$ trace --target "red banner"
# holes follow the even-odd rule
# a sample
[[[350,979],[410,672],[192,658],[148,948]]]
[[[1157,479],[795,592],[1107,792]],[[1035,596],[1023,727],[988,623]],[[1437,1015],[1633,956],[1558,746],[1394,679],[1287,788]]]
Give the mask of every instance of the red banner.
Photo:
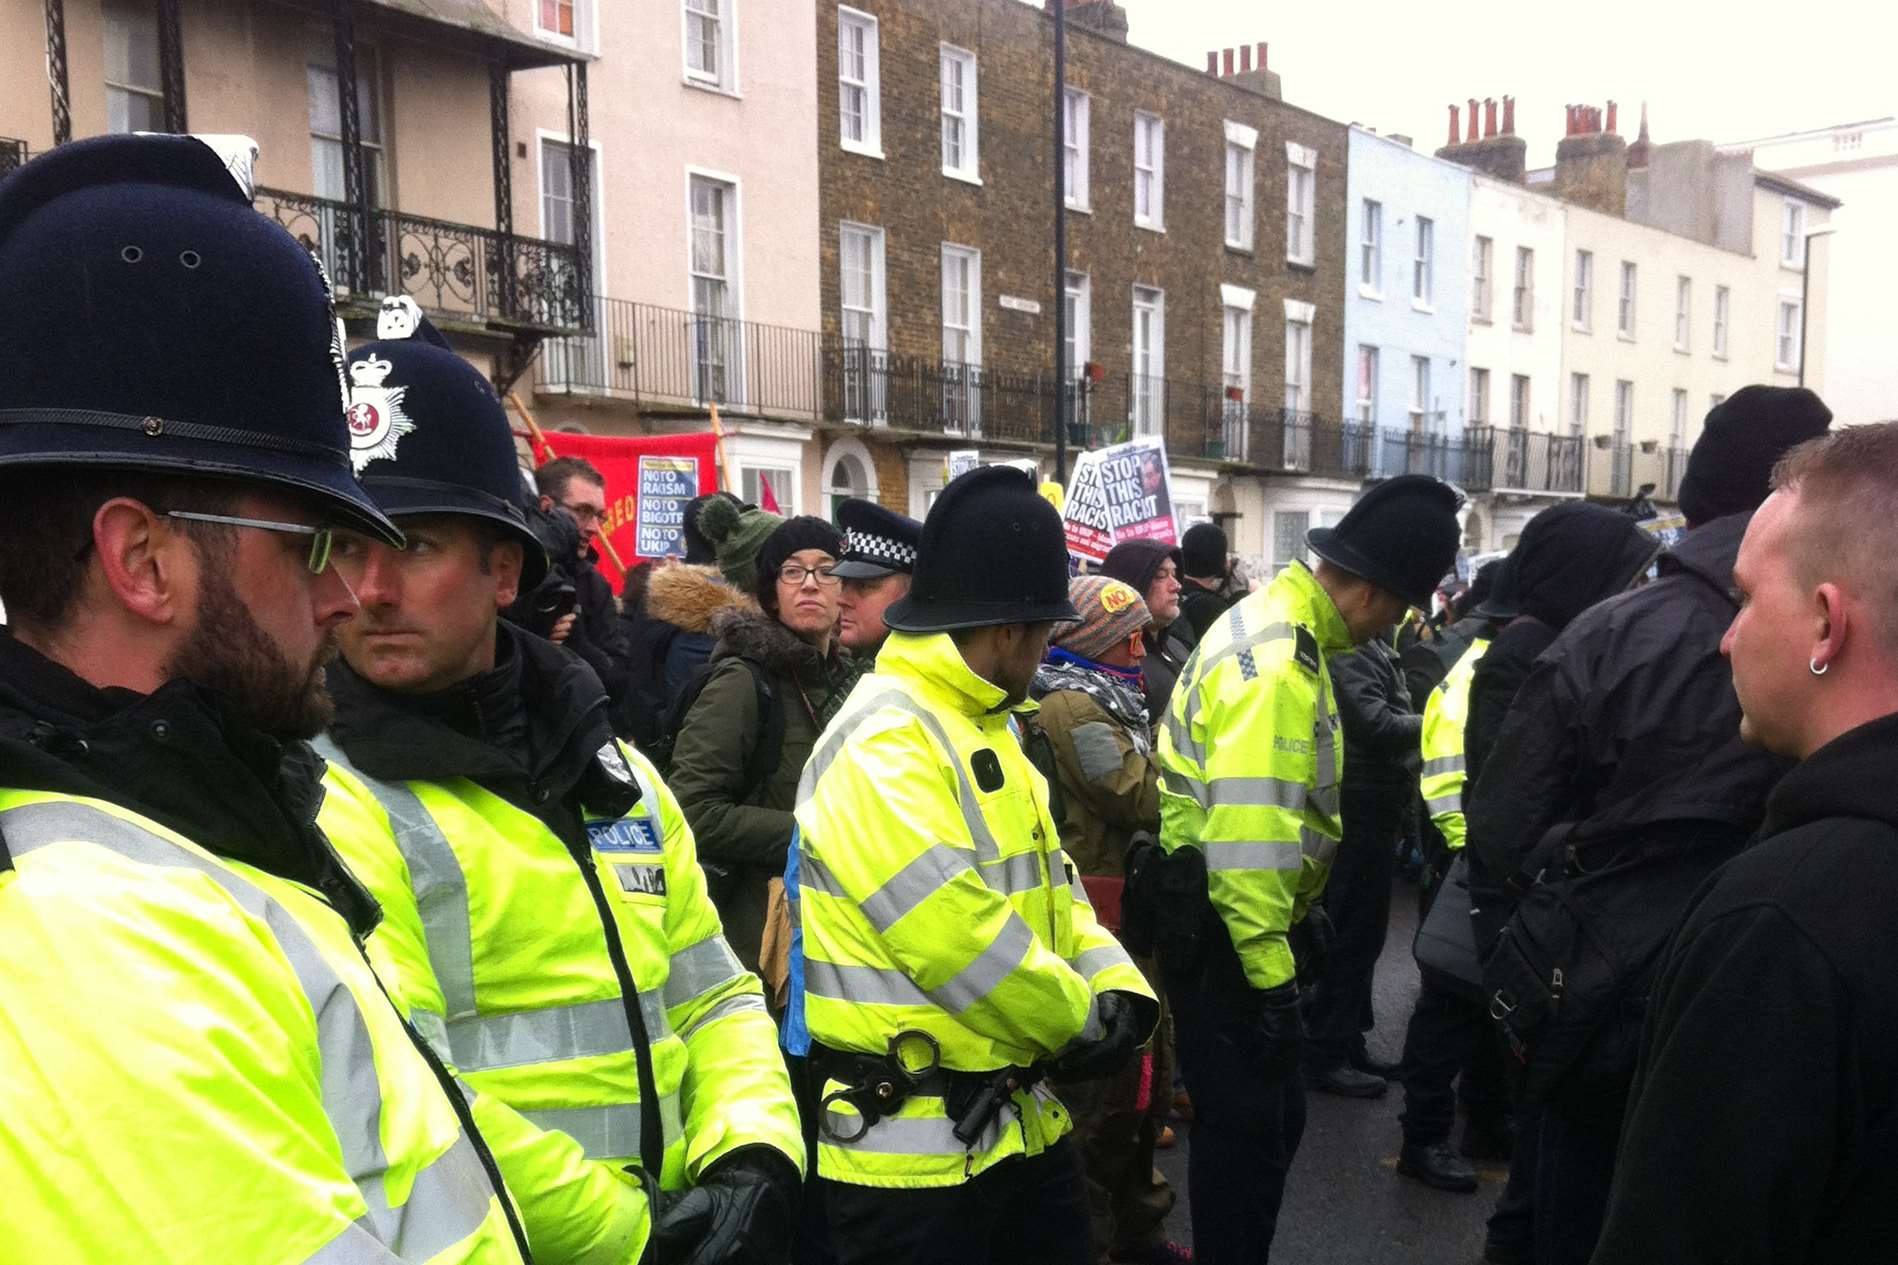
[[[600,470],[606,481],[606,515],[599,532],[613,549],[600,548],[600,569],[618,590],[624,577],[612,554],[629,567],[659,557],[684,555],[683,516],[686,503],[696,496],[717,490],[716,437],[712,432],[642,437],[614,437],[543,431],[544,441],[537,456],[582,457]]]

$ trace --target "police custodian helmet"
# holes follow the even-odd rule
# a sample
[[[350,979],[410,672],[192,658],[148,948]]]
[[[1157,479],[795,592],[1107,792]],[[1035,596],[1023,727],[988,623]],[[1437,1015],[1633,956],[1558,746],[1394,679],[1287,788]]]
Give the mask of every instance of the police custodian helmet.
[[[887,627],[905,633],[929,633],[1004,624],[1078,620],[1079,616],[1070,600],[1065,530],[1058,511],[1038,493],[1034,481],[1021,470],[1004,466],[983,466],[959,476],[945,487],[926,518],[910,592],[889,607],[884,617]]]
[[[138,469],[270,483],[311,497],[343,522],[395,543],[402,536],[357,483],[349,459],[341,331],[321,267],[288,231],[251,208],[248,181],[256,146],[243,137],[224,138],[227,154],[190,135],[123,135],[82,140],[58,147],[0,182],[0,469],[53,466]]]

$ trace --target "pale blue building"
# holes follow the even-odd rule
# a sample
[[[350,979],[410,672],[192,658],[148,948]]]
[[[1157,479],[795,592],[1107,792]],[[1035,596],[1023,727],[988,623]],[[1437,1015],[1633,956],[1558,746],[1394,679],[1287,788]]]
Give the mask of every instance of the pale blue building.
[[[1466,444],[1468,372],[1466,346],[1473,296],[1495,264],[1473,252],[1471,224],[1471,174],[1466,168],[1416,151],[1407,142],[1354,126],[1349,129],[1347,179],[1348,244],[1344,311],[1343,402],[1346,419],[1371,432],[1373,475],[1426,472],[1461,482],[1470,474]]]

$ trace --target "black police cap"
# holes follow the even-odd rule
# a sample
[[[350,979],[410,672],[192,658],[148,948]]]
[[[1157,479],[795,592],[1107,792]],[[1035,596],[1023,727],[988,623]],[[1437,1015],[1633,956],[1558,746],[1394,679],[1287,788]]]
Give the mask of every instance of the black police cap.
[[[284,228],[253,210],[243,184],[255,146],[239,137],[230,162],[204,141],[190,136],[126,135],[82,140],[58,147],[0,181],[0,468],[83,467],[163,471],[271,485],[310,496],[339,519],[394,543],[402,538],[353,477],[345,419],[341,330],[320,265]]]
[[[834,569],[836,575],[848,579],[873,579],[895,574],[912,574],[915,570],[924,524],[865,499],[849,498],[839,504],[835,516],[837,525],[845,537],[844,551]]]

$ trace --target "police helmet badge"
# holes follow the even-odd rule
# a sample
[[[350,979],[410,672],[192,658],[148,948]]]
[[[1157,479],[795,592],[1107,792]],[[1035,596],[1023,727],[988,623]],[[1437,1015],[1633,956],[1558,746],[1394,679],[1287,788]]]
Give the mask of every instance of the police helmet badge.
[[[378,312],[376,336],[378,340],[398,340],[413,337],[424,319],[416,300],[405,294],[386,295],[381,302]]]
[[[386,380],[394,368],[390,361],[379,356],[350,362],[351,388],[347,417],[353,467],[359,476],[370,462],[379,459],[394,460],[398,441],[417,427],[404,408],[407,386],[387,385]]]

